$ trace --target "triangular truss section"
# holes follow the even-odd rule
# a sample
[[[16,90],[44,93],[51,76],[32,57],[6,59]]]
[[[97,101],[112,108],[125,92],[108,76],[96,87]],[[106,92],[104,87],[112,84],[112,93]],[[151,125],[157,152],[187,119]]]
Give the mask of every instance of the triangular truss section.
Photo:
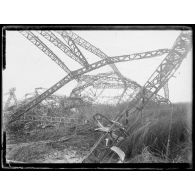
[[[139,89],[139,93],[137,93],[134,99],[136,103],[135,109],[142,107],[151,99],[158,103],[161,102],[169,103],[168,96],[168,89],[166,85],[168,81],[178,68],[190,49],[191,43],[191,35],[188,30],[181,32],[174,45],[171,49],[159,49],[154,51],[150,51],[119,56],[109,57],[99,49],[94,46],[71,31],[59,31],[55,32],[47,31],[36,31],[37,35],[30,31],[19,31],[24,36],[49,57],[59,66],[65,71],[65,77],[44,92],[35,99],[34,99],[13,114],[10,119],[10,123],[16,121],[17,119],[51,95],[66,84],[75,79],[79,83],[77,87],[73,92],[78,91],[80,92],[89,86],[93,86],[96,88],[109,88],[124,87],[123,96],[128,88],[134,88]],[[141,86],[135,82],[124,77],[115,66],[115,63],[136,60],[140,60],[164,55],[166,54],[165,58],[149,79],[144,86]],[[72,72],[65,63],[37,36],[38,34],[52,43],[70,57],[79,63],[83,67]],[[97,75],[93,76],[85,74],[104,66],[108,65],[112,67],[115,75],[118,75],[113,79],[118,80],[117,83],[113,85],[110,81],[111,77],[106,75]],[[82,47],[103,59],[96,62],[89,64],[84,56],[77,46],[78,45]],[[166,89],[165,98],[158,95],[158,91],[165,86]],[[116,117],[116,120],[119,120],[129,108]],[[61,39],[57,38],[57,34],[62,36],[64,43]],[[106,77],[107,83],[100,82]],[[86,78],[86,82],[82,81]],[[97,81],[94,83],[94,78]]]

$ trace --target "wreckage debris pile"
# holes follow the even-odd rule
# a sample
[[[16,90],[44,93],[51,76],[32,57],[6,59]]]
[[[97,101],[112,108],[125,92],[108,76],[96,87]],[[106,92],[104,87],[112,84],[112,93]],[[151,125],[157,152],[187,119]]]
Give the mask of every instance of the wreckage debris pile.
[[[159,111],[158,114],[155,110],[155,118],[151,124],[139,128],[139,125],[133,128],[127,128],[130,132],[129,137],[120,143],[119,146],[125,153],[125,162],[135,163],[138,162],[190,162],[191,146],[191,121],[189,114],[190,105],[179,104],[174,106],[172,121],[171,127],[170,124],[170,108],[169,110],[165,108]],[[13,149],[8,148],[8,159],[13,160],[27,162],[31,162],[35,161],[42,162],[53,154],[58,153],[61,157],[64,150],[72,152],[80,158],[84,157],[90,150],[102,134],[102,132],[94,131],[97,126],[92,119],[85,124],[78,124],[72,127],[59,126],[58,128],[51,126],[47,126],[44,128],[40,128],[36,122],[27,122],[19,120],[7,127],[6,135],[7,133],[7,145],[13,146]],[[104,108],[104,114],[109,117],[111,113],[107,106],[107,114]],[[152,110],[147,114],[151,117]],[[131,119],[129,122],[129,127],[131,127]],[[103,106],[100,106],[98,111],[100,111]],[[110,109],[113,111],[117,107]],[[156,108],[153,108],[153,113],[154,111]],[[21,145],[25,143],[28,145]],[[169,147],[168,144],[168,139],[169,141]]]

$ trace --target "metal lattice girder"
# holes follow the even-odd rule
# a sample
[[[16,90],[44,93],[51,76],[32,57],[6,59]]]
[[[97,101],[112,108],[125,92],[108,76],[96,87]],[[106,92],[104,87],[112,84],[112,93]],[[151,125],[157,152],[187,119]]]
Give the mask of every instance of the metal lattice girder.
[[[30,31],[19,31],[20,33],[30,41],[41,50],[55,62],[68,74],[72,73],[71,72],[69,69],[61,59],[53,53],[53,51],[46,46],[41,40]]]
[[[84,75],[80,78],[83,78],[83,81],[89,80],[87,81],[93,80],[97,80],[97,79],[101,81],[109,80],[110,81],[115,81],[120,82],[121,80],[121,79],[113,75],[107,75],[109,76],[105,75],[93,75],[95,76],[91,75]]]
[[[65,96],[61,95],[56,95],[52,94],[52,95],[48,97],[48,100],[52,100],[59,101],[60,98],[65,98]],[[43,90],[45,91],[41,91],[42,93],[43,92],[46,91],[47,89],[48,88],[37,87],[39,88],[35,88],[35,95],[38,96],[41,94],[40,92],[41,89],[42,90]]]
[[[123,59],[114,57],[109,57],[109,58],[101,60],[92,64],[87,67],[84,67],[77,70],[71,72],[67,75],[61,80],[54,85],[49,89],[39,96],[34,100],[28,103],[22,110],[22,111],[17,112],[14,114],[13,115],[13,119],[12,117],[11,121],[15,120],[23,114],[29,110],[34,107],[49,96],[51,95],[63,86],[68,83],[74,79],[76,79],[80,78],[80,76],[84,74],[97,69],[106,65],[112,64],[114,60],[116,62],[117,60],[115,59],[118,59],[118,62],[122,62]],[[167,50],[163,50],[165,49],[156,51],[151,51],[152,55],[146,55],[145,58],[149,58],[162,55],[165,53],[167,53]],[[140,53],[139,53],[128,55],[129,60],[133,59],[137,56],[143,56],[141,55],[146,53],[144,52]],[[125,57],[125,61],[127,60]],[[147,53],[149,53],[148,51]]]
[[[75,33],[71,31],[60,31],[57,33],[60,33],[62,35],[71,37],[72,40],[77,44],[94,54],[102,59],[107,58],[109,57],[99,49],[97,48],[93,45],[84,39],[79,36]],[[116,64],[110,64],[111,67],[116,74],[121,78],[123,78],[123,76],[120,72],[115,65]]]
[[[80,81],[77,86],[78,87],[76,87],[72,90],[71,95],[75,94],[79,94],[82,90],[90,86],[93,86],[94,82],[100,79],[105,78],[114,74],[113,72],[108,72],[106,73],[102,73],[95,75],[83,75],[80,77]]]
[[[121,62],[125,61],[138,60],[146,58],[157,57],[155,56],[160,56],[169,52],[169,49],[159,49],[161,50],[156,50],[152,51],[139,53],[127,55],[118,56],[114,57],[110,57],[106,59],[104,59],[107,61],[111,60],[110,61],[108,64],[112,64],[112,62]],[[77,90],[77,94],[83,90],[85,88],[92,85],[94,82],[95,81],[101,78],[103,79],[107,79],[108,78],[108,75],[83,75],[81,80],[85,80],[87,78],[89,81],[91,76],[91,81],[86,84],[85,83],[82,88],[82,86],[79,86],[78,90],[77,88],[73,90],[73,92],[74,94]],[[132,86],[137,83],[136,82],[131,80],[124,77],[122,78],[123,82],[125,79],[126,86],[128,81],[128,84],[133,83],[129,86],[133,87]],[[109,77],[111,79],[113,78],[115,81],[117,78],[115,77]],[[121,80],[119,77],[118,80],[118,81],[122,81]],[[104,60],[102,60],[98,62],[103,62]]]
[[[88,162],[88,159],[90,162],[94,162],[94,160],[98,162],[100,162],[105,158],[107,154],[113,146],[115,146],[122,140],[128,136],[128,134],[122,124],[119,123],[115,121],[111,121],[101,114],[98,114],[98,113],[92,117],[94,118],[94,119],[99,127],[99,128],[94,129],[97,130],[104,132],[103,133],[99,138],[99,139],[94,145],[91,149],[89,153],[84,157],[82,161],[83,163]],[[103,143],[105,139],[106,138],[113,140],[111,141],[113,142],[109,145],[108,146]],[[113,124],[115,125],[115,129],[111,129],[113,130],[111,132],[109,126],[111,125]]]
[[[67,67],[52,51],[37,37],[31,32],[29,31],[21,31],[21,33],[33,43],[40,49],[45,53],[53,60],[62,68],[67,72]],[[59,47],[59,48],[70,56],[77,61],[79,61],[79,60],[69,49],[66,45],[51,32],[47,31],[46,32],[42,31],[38,31],[39,33],[55,45]],[[81,54],[75,44],[71,42],[71,39],[67,36],[61,35],[65,38],[66,37],[67,42],[71,45],[72,45],[74,50],[74,47],[76,52],[77,50],[77,55],[80,55],[81,57],[79,58],[82,58],[82,54]],[[81,87],[80,89],[77,93],[77,95],[79,91],[81,91]],[[90,86],[89,82],[87,86]],[[69,69],[68,72],[70,71]],[[143,56],[144,58],[144,55]],[[86,66],[86,63],[85,64]]]
[[[109,72],[105,73],[101,73],[96,75],[83,75],[80,77],[80,81],[83,81],[81,82],[72,90],[71,95],[73,95],[80,94],[82,90],[83,91],[86,88],[90,86],[93,86],[94,88],[94,83],[99,80],[105,79],[109,78],[107,77],[110,76],[114,74],[113,72]],[[116,81],[116,78],[115,79]]]
[[[172,50],[159,66],[148,80],[144,86],[150,87],[149,89],[150,93],[152,90],[152,93],[147,94],[145,88],[142,89],[130,103],[127,109],[123,110],[116,118],[115,121],[118,121],[128,113],[128,114],[132,114],[136,112],[137,111],[141,111],[143,107],[147,104],[153,95],[157,94],[157,93],[167,82],[179,67],[191,48],[192,41],[191,32],[182,32],[177,39],[172,49]],[[102,135],[100,139],[98,141],[92,148],[90,152],[86,157],[90,157],[88,156],[93,153],[100,143],[106,136],[109,133],[105,133],[107,134]],[[114,124],[107,130],[110,131],[115,127],[115,124]],[[142,100],[144,96],[145,101],[143,102]],[[160,80],[159,78],[159,73],[161,78]],[[161,71],[158,70],[160,69]]]
[[[68,73],[72,73],[71,72],[68,68],[51,50],[36,36],[31,32],[29,31],[20,31],[20,33],[24,36],[40,49],[54,61],[63,69]],[[108,57],[107,60],[111,60],[113,62],[108,63],[108,65],[112,64],[114,62],[121,62],[135,60],[147,58],[153,57],[160,56],[164,54],[169,52],[169,49],[161,49],[157,50],[151,51],[139,53],[127,55],[118,56],[112,57]],[[59,33],[65,37],[67,37],[68,36],[63,34],[65,33]],[[43,33],[42,34],[43,36]],[[46,36],[45,37],[46,39]]]
[[[91,104],[87,101],[84,101],[83,99],[76,97],[72,97],[67,99],[66,98],[65,107],[64,109],[66,109],[64,110],[73,108],[77,107],[90,105]]]
[[[97,48],[93,45],[75,33],[71,31],[60,31],[60,34],[66,36],[67,36],[67,35],[71,37],[75,42],[76,43],[87,50],[101,58],[101,59],[108,58],[108,56],[103,52],[99,49]],[[124,84],[126,85],[126,83],[124,77],[120,72],[115,65],[116,64],[110,64],[110,65],[114,71],[119,77],[120,78],[122,79]],[[135,60],[137,58],[139,58],[140,60],[141,56],[135,56]],[[151,55],[151,53],[146,53],[146,57],[148,55]],[[142,54],[144,59],[145,55]],[[124,58],[125,60],[125,55]]]
[[[82,99],[78,97],[70,97],[72,98],[68,97],[70,98],[64,98],[64,106],[66,107],[62,108],[65,110],[70,109],[75,107],[79,107],[89,105],[90,103],[85,101]],[[52,95],[48,97],[43,101],[46,101],[47,107],[50,103],[51,105],[51,102],[48,102],[51,100],[57,102],[55,103],[59,103],[59,102],[63,97],[64,96],[60,96],[54,95],[52,93]],[[29,100],[35,99],[35,98],[39,96],[38,89],[46,89],[44,88],[35,88],[36,94],[35,92],[34,97],[30,98]],[[27,93],[26,95],[28,95]]]
[[[188,53],[191,48],[191,34],[186,32],[182,32],[178,38],[177,38],[171,51],[162,62],[156,70],[151,76],[148,80],[144,86],[144,89],[147,89],[154,92],[159,91],[160,88],[165,85],[170,78],[175,72],[179,67],[181,63]]]
[[[28,103],[26,102],[32,101],[32,100],[37,98],[40,94],[37,90],[36,92],[37,87],[35,90],[35,92],[33,93],[26,93],[24,97],[25,98],[23,104]],[[52,95],[46,98],[45,100],[48,104],[50,102],[48,101],[53,101],[58,102],[60,98],[61,97],[52,94]],[[30,96],[30,97],[27,96],[31,95]]]
[[[124,116],[126,112],[129,112],[129,116],[138,110],[142,110],[142,109],[149,101],[153,96],[157,94],[160,89],[164,86],[173,75],[175,72],[180,66],[183,60],[191,49],[192,43],[192,36],[190,31],[182,31],[181,33],[176,40],[170,52],[165,58],[162,62],[157,68],[140,91],[133,100],[134,101],[134,105],[133,107],[129,107],[127,108],[116,117],[116,121],[118,121]],[[146,92],[150,91],[150,93]]]
[[[77,96],[86,88],[93,85],[91,84],[94,82],[89,82],[85,83],[85,84],[80,86],[73,89],[70,96],[72,97],[73,96]],[[93,81],[95,81],[94,79]]]
[[[112,72],[100,73],[96,75],[82,75],[81,77],[83,81],[88,81],[95,78],[101,79],[103,76],[105,78],[106,76],[106,78],[110,76],[114,76],[114,73],[111,71]]]
[[[120,56],[110,57],[109,57],[104,60],[110,60],[110,63],[115,63],[128,61],[137,60],[143,59],[150,58],[163,55],[164,54],[170,53],[168,52],[171,50],[167,49],[159,49],[157,50],[151,51],[138,53],[127,55]]]
[[[67,42],[69,42],[70,45],[72,43],[73,47],[73,48],[75,52],[72,52],[58,37],[57,38],[55,34],[50,31],[38,31],[41,35],[52,43],[60,49],[70,57],[81,64],[83,66],[87,65],[87,61],[85,59],[83,55],[84,60],[84,61],[81,60],[82,56],[82,53],[81,55],[78,51],[78,55],[75,55],[78,49],[72,40],[72,42],[71,42],[70,38],[67,37],[65,38]],[[76,89],[71,93],[71,97],[73,95],[79,95],[83,88],[79,87],[79,85],[81,86],[80,82]],[[90,84],[89,82],[88,84],[83,86],[84,88],[90,86],[91,83],[92,85],[92,80]],[[81,81],[85,80],[87,79],[83,77],[85,76],[84,74],[80,80]],[[93,76],[89,77],[91,78],[87,78],[88,80],[93,78]],[[97,80],[97,78],[92,79],[95,80],[93,79]],[[79,54],[80,55],[80,59],[79,56]],[[113,71],[112,74],[114,74]]]
[[[120,78],[113,76],[102,76],[101,78],[100,76],[97,82],[95,82],[94,87],[97,88],[101,88],[102,83],[103,85],[107,85],[109,88],[109,84],[112,85],[112,84],[117,85],[118,85],[122,88],[124,88],[122,80]],[[133,89],[135,89],[139,86],[140,88],[140,85],[136,82],[128,79],[124,77],[125,81],[127,85],[127,87],[129,87]],[[101,86],[98,86],[99,85]]]
[[[118,104],[119,104],[124,96],[128,88],[126,88],[128,87],[124,88],[122,93],[118,99],[117,105]]]
[[[100,89],[104,88],[109,89],[120,89],[124,88],[124,85],[120,83],[109,83],[103,82],[99,82],[97,83],[96,83],[92,86],[96,89]]]
[[[40,49],[60,66],[64,70],[68,73],[72,73],[71,72],[68,68],[53,52],[37,37],[31,32],[29,31],[20,31],[21,33],[35,45]],[[141,55],[132,55],[134,59],[149,57],[151,56],[149,55],[151,52],[151,55],[162,55],[160,51],[159,50],[160,53],[157,52],[159,51],[152,51],[150,52],[146,52],[145,54],[143,53],[138,53]],[[120,60],[127,60],[126,57],[130,55],[125,55],[127,56],[118,56],[117,58]],[[82,91],[81,87],[80,90],[76,92],[78,93],[78,92]],[[79,80],[79,77],[77,77],[76,80]],[[88,83],[87,86],[90,86],[90,83]],[[51,40],[51,37],[49,37],[49,40]],[[53,38],[55,36],[54,34]],[[48,38],[46,35],[45,38],[47,37]],[[42,34],[43,36],[43,33]]]
[[[74,118],[56,117],[46,116],[30,115],[22,115],[24,116],[20,117],[20,120],[23,121],[33,121],[42,122],[57,123],[63,123],[67,124],[74,123],[78,122],[78,118]]]
[[[54,45],[56,46],[67,55],[71,58],[76,61],[83,66],[85,66],[85,65],[81,59],[71,51],[71,49],[58,38],[55,34],[50,31],[38,31],[39,35],[40,34]]]
[[[164,85],[163,90],[164,88],[164,95],[166,99],[169,99],[169,93],[168,82]]]
[[[69,109],[81,107],[86,106],[87,106],[91,103],[85,103],[79,102],[81,103],[73,103],[69,105],[67,105],[64,109],[64,110],[68,110]]]
[[[99,49],[97,48],[93,45],[82,38],[75,33],[71,31],[64,31],[66,32],[61,32],[61,35],[67,35],[71,37],[76,43],[84,48],[89,51],[101,58],[101,59],[108,58],[108,56]],[[115,65],[116,64],[111,64],[110,66],[119,77],[120,78],[122,79],[124,84],[125,84],[125,89],[126,87],[126,83],[124,77],[120,72]],[[164,91],[167,91],[167,88],[165,88]]]
[[[86,59],[79,49],[74,42],[70,36],[59,33],[66,42],[73,53],[78,57],[79,57],[79,59],[83,62],[85,66],[88,66],[88,63]]]
[[[95,89],[106,89],[104,88],[111,89],[109,88],[121,89],[123,88],[123,84],[119,77],[107,77],[104,75],[99,75],[97,76],[92,77],[93,81],[92,80],[93,84],[92,84]],[[127,88],[135,90],[140,89],[143,87],[134,81],[130,81],[125,78],[126,80],[126,84]],[[152,97],[152,100],[157,103],[170,103],[168,99],[169,98],[165,98],[157,94],[156,95]],[[90,84],[92,83],[86,83],[86,84],[80,87],[81,88],[76,88],[74,89],[76,93],[76,90],[80,90],[78,91],[80,92],[85,88],[92,85]],[[109,83],[109,81],[116,81],[119,83]],[[149,94],[153,93],[147,90],[147,93]],[[86,76],[92,76],[90,75],[83,75],[83,77]],[[123,94],[125,93],[127,89],[126,89]],[[96,80],[94,79],[95,77],[96,79]]]

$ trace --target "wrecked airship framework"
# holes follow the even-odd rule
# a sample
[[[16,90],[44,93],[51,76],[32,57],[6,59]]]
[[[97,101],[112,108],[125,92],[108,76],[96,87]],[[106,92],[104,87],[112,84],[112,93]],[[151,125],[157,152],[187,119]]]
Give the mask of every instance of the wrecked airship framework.
[[[138,118],[142,117],[142,112],[146,105],[151,101],[157,104],[171,104],[169,97],[168,82],[175,72],[180,66],[183,60],[191,49],[191,40],[192,38],[191,31],[186,30],[181,32],[174,43],[171,49],[161,49],[150,51],[119,56],[110,57],[90,43],[75,33],[71,31],[18,31],[26,38],[49,57],[65,71],[66,75],[65,77],[41,94],[37,93],[32,99],[25,104],[20,106],[15,112],[8,117],[7,122],[9,124],[19,120],[35,121],[39,121],[51,123],[71,123],[76,119],[72,118],[67,118],[43,115],[37,115],[35,116],[26,114],[31,110],[35,109],[40,103],[49,99],[56,99],[57,97],[52,94],[71,81],[76,80],[78,84],[72,91],[69,98],[69,102],[67,99],[67,109],[80,107],[94,102],[98,97],[95,92],[91,98],[88,92],[88,97],[83,95],[83,91],[90,87],[93,89],[102,89],[102,91],[106,89],[122,89],[122,94],[113,98],[117,100],[117,104],[121,103],[126,95],[126,103],[128,100],[128,106],[113,119],[109,119],[98,113],[93,116],[93,118],[99,128],[95,129],[103,132],[99,139],[94,145],[88,155],[84,158],[82,162],[87,162],[91,157],[97,161],[95,162],[107,162],[106,156],[112,151],[119,155],[121,161],[124,161],[124,153],[118,146],[121,140],[124,140],[128,135],[128,131],[132,125],[127,123],[131,118],[136,116],[137,119],[133,122],[133,125],[140,120]],[[143,86],[132,80],[123,76],[115,65],[115,63],[151,58],[166,55],[161,63]],[[83,67],[72,72],[68,67],[43,41],[44,38],[63,52],[68,56],[80,64]],[[83,48],[102,59],[90,65],[80,50],[78,46]],[[87,73],[107,65],[108,65],[112,68],[111,72],[100,73],[95,75],[85,75]],[[112,139],[112,144],[102,147],[102,142],[109,137]],[[10,97],[13,97],[17,104],[17,101],[14,92],[15,88],[10,91]],[[164,90],[164,97],[158,94],[159,90],[163,88]],[[7,108],[10,101],[9,97],[5,107]],[[126,121],[125,124],[121,121]],[[144,122],[141,126],[145,125]],[[84,99],[86,101],[80,101]]]

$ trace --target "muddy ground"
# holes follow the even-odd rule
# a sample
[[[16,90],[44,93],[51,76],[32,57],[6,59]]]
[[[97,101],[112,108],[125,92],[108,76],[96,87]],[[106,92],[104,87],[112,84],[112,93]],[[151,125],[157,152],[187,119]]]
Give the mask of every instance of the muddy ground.
[[[76,129],[75,128],[69,129],[62,127],[58,129],[53,128],[37,129],[32,130],[28,132],[22,133],[22,131],[17,133],[11,134],[7,133],[6,140],[7,138],[6,145],[6,158],[8,162],[13,161],[29,163],[81,163],[83,159],[88,153],[95,142],[98,138],[99,134],[93,131],[93,128],[89,125],[85,125]]]

